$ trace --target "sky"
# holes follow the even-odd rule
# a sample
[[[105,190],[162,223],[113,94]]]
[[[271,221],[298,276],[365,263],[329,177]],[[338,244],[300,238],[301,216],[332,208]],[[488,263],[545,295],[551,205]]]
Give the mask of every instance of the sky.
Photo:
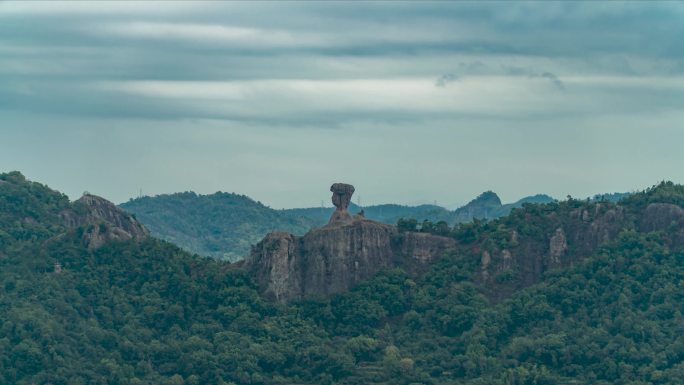
[[[434,202],[449,207],[460,206],[486,190],[496,191],[505,203],[542,192],[558,198],[640,190],[667,179],[684,184],[684,3],[678,2],[352,2],[36,2],[0,1],[0,172],[17,170],[76,199],[86,190],[120,204],[135,196],[190,191],[206,194],[221,191],[242,193],[275,208],[329,205],[332,182],[353,183],[363,205],[383,203],[412,204]]]

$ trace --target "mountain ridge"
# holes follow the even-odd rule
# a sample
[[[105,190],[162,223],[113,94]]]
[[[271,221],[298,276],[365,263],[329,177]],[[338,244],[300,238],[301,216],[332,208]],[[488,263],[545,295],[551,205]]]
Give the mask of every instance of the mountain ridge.
[[[684,280],[684,186],[662,183],[615,203],[569,200],[542,205],[527,205],[498,220],[477,220],[448,229],[448,235],[462,246],[416,272],[390,266],[343,292],[282,305],[266,301],[246,268],[189,254],[174,245],[151,237],[105,241],[99,248],[90,248],[80,235],[91,223],[69,230],[58,214],[73,205],[63,194],[8,173],[0,176],[0,260],[0,383],[26,385],[37,383],[63,385],[79,383],[193,385],[213,383],[268,385],[302,384],[349,385],[361,384],[492,385],[527,384],[677,384],[684,375],[684,325],[682,287]],[[538,281],[525,288],[526,266],[536,266],[537,256],[560,257],[561,266],[533,276]],[[573,237],[574,227],[592,229],[591,234],[609,234],[608,243],[592,246],[593,238]],[[413,235],[444,231],[444,227],[429,224]],[[622,226],[615,237],[601,229],[611,222]],[[531,245],[542,247],[541,254],[533,254]],[[564,266],[576,252],[583,256]],[[483,271],[485,250],[491,255]]]
[[[301,235],[312,229],[326,224],[334,208],[313,208],[273,209],[244,195],[220,192],[204,195],[191,192],[185,192],[132,199],[119,206],[136,215],[150,230],[157,237],[177,244],[190,252],[221,259],[236,261],[248,255],[251,248],[269,232],[279,230]],[[527,202],[551,202],[553,198],[542,194],[523,198],[516,202],[502,205],[495,193],[489,191],[489,198],[495,197],[496,205],[477,198],[461,208],[451,211],[436,205],[403,206],[395,204],[386,204],[363,207],[350,203],[349,209],[353,214],[363,210],[366,218],[393,225],[401,218],[414,218],[418,220],[445,221],[451,225],[471,220],[475,217],[489,219],[501,216]]]

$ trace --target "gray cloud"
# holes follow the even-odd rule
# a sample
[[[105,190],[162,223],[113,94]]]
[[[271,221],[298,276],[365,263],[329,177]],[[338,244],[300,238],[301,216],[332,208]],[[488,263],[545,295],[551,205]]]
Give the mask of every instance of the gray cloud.
[[[545,72],[538,76],[548,79],[556,88],[562,91],[565,90],[565,86],[563,82],[555,75],[549,72]]]
[[[377,182],[351,170],[334,171],[366,182],[379,191],[413,174],[411,183],[462,194],[435,196],[440,202],[466,201],[475,190],[498,189],[479,176],[456,170],[437,171],[445,164],[467,167],[474,158],[492,156],[486,174],[509,182],[514,173],[527,181],[541,180],[527,189],[505,185],[512,199],[524,193],[550,192],[540,183],[574,183],[591,193],[634,188],[636,182],[623,175],[616,187],[597,185],[601,178],[581,176],[587,170],[575,170],[571,157],[581,152],[588,159],[603,159],[589,134],[568,137],[552,128],[588,127],[616,131],[638,120],[645,131],[624,139],[646,144],[645,132],[679,125],[684,99],[684,8],[681,3],[620,3],[568,2],[464,3],[458,2],[292,3],[174,2],[160,3],[9,2],[0,2],[0,107],[3,139],[0,146],[2,164],[42,171],[20,150],[36,136],[55,139],[75,125],[83,132],[121,132],[108,161],[131,150],[141,158],[150,157],[134,178],[140,184],[168,161],[181,170],[184,163],[169,160],[177,154],[187,163],[200,168],[200,161],[228,166],[204,167],[184,189],[220,187],[215,180],[233,177],[260,199],[269,201],[268,190],[253,180],[284,180],[287,172],[305,187],[308,174],[323,178],[336,166],[320,159],[335,142],[355,148],[359,158],[353,166],[388,178]],[[167,130],[174,151],[150,144],[153,156],[129,145],[137,135],[130,125],[149,131],[144,140],[153,144]],[[191,139],[196,131],[207,132],[227,149],[210,150],[215,160],[207,159],[202,144]],[[181,187],[158,180],[145,190],[162,192]],[[78,168],[78,147],[62,143],[72,153],[67,166]],[[433,198],[417,191],[415,196],[381,198],[409,201]],[[78,144],[101,149],[98,138],[87,136]],[[511,150],[497,142],[513,143],[519,135],[527,138]],[[94,189],[73,173],[63,177],[82,182],[78,189]],[[102,181],[116,196],[123,200],[126,192]],[[469,151],[474,145],[493,150],[491,155]],[[667,142],[643,151],[655,157]],[[549,137],[544,152],[531,145]],[[40,175],[61,175],[63,167],[47,170]],[[633,159],[616,150],[615,157],[629,164]],[[530,171],[502,170],[512,164]],[[567,190],[558,194],[580,196],[583,192]],[[476,185],[468,192],[458,180]],[[405,162],[402,155],[425,154]],[[554,155],[566,151],[566,157],[554,162]],[[560,177],[552,170],[538,165],[555,165]],[[397,165],[414,172],[396,172]],[[619,174],[624,167],[604,171]],[[525,127],[539,128],[531,134]],[[85,170],[87,176],[101,173]]]
[[[12,110],[107,117],[135,117],[153,119],[221,119],[259,124],[340,126],[340,122],[357,120],[384,121],[409,120],[417,122],[435,117],[458,119],[464,116],[532,118],[550,113],[595,115],[638,104],[644,110],[672,105],[673,101],[644,102],[642,96],[652,87],[644,81],[641,92],[625,97],[618,94],[610,109],[598,110],[584,101],[617,88],[632,88],[631,77],[658,78],[680,75],[681,64],[676,50],[667,49],[682,43],[674,38],[684,30],[674,16],[682,12],[679,6],[627,4],[623,7],[585,4],[515,4],[504,7],[469,3],[362,4],[355,8],[340,4],[296,3],[286,7],[276,4],[208,3],[198,8],[183,2],[173,3],[161,13],[152,12],[155,3],[138,5],[111,2],[104,8],[84,6],[80,3],[28,4],[9,2],[0,7],[0,80],[6,85],[0,92],[4,108]],[[168,95],[148,90],[97,87],[101,83],[128,84],[151,81],[172,84],[199,82],[234,89],[239,95],[228,98],[225,94]],[[579,81],[579,92],[557,103],[543,95],[552,91],[538,86],[534,79],[545,79],[559,91]],[[419,80],[443,88],[458,79],[458,87],[449,87],[450,94],[430,95],[427,90],[417,101],[400,95],[412,95]],[[360,79],[375,79],[380,89],[357,86]],[[646,28],[635,35],[632,25],[654,25],[657,17],[657,28]],[[293,90],[287,82],[312,81]],[[616,77],[608,90],[601,78]],[[530,94],[508,103],[508,95]],[[486,89],[466,79],[480,79]],[[435,73],[444,73],[433,81]]]
[[[450,74],[446,74],[439,76],[435,83],[436,87],[444,87],[450,83],[456,81],[457,77],[453,74],[449,73]]]

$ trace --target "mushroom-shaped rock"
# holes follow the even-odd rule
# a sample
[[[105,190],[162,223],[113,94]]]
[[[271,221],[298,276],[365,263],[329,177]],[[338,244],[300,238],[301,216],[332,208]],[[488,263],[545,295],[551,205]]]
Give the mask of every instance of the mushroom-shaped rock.
[[[347,209],[355,188],[347,184],[337,183],[331,186],[333,204],[337,207],[327,226],[311,230],[301,237],[282,232],[272,232],[252,248],[251,254],[241,263],[234,265],[244,267],[259,285],[260,292],[267,298],[284,303],[313,296],[328,295],[346,291],[358,283],[372,277],[380,270],[397,265],[413,271],[419,271],[426,265],[457,245],[453,239],[424,233],[408,232],[399,232],[396,227],[370,220],[359,215],[352,217]]]
[[[336,208],[336,211],[346,211],[348,207],[355,189],[353,185],[342,183],[335,183],[330,187],[330,191],[333,192],[332,201]]]
[[[329,225],[336,224],[343,224],[352,222],[353,218],[347,210],[353,194],[355,190],[352,185],[343,183],[335,183],[330,187],[330,191],[333,193],[332,198],[332,202],[336,208],[329,221]]]

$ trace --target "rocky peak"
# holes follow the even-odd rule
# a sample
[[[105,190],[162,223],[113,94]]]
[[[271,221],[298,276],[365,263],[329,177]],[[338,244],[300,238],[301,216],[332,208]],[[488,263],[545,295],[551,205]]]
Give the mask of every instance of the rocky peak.
[[[355,190],[353,185],[342,183],[334,183],[330,188],[330,190],[333,194],[331,199],[333,204],[336,208],[330,218],[328,225],[335,225],[352,223],[353,217],[349,214],[348,209],[352,196]]]
[[[500,206],[503,204],[497,194],[492,191],[486,191],[481,194],[469,203],[467,205],[486,206]]]
[[[346,211],[354,189],[352,185],[335,184],[331,187],[333,203],[337,208],[326,226],[313,230],[301,237],[282,232],[272,232],[255,246],[243,265],[255,279],[265,297],[281,302],[286,302],[316,295],[327,295],[347,290],[358,283],[371,277],[382,268],[397,265],[410,266],[425,265],[456,245],[453,239],[423,233],[399,232],[396,227],[366,219],[361,216],[352,216]]]
[[[82,237],[90,249],[101,247],[106,241],[113,240],[141,239],[149,235],[148,230],[132,216],[119,208],[111,202],[101,197],[90,194],[84,194],[81,198],[74,202],[71,208],[59,213],[63,223],[69,229],[83,228]]]
[[[651,203],[645,209],[638,228],[642,231],[662,231],[671,233],[672,246],[679,246],[684,245],[684,209],[678,205],[666,203]]]
[[[454,221],[457,223],[468,222],[475,218],[479,219],[496,217],[502,208],[501,201],[497,194],[491,191],[486,191],[481,194],[464,206],[454,211]]]

